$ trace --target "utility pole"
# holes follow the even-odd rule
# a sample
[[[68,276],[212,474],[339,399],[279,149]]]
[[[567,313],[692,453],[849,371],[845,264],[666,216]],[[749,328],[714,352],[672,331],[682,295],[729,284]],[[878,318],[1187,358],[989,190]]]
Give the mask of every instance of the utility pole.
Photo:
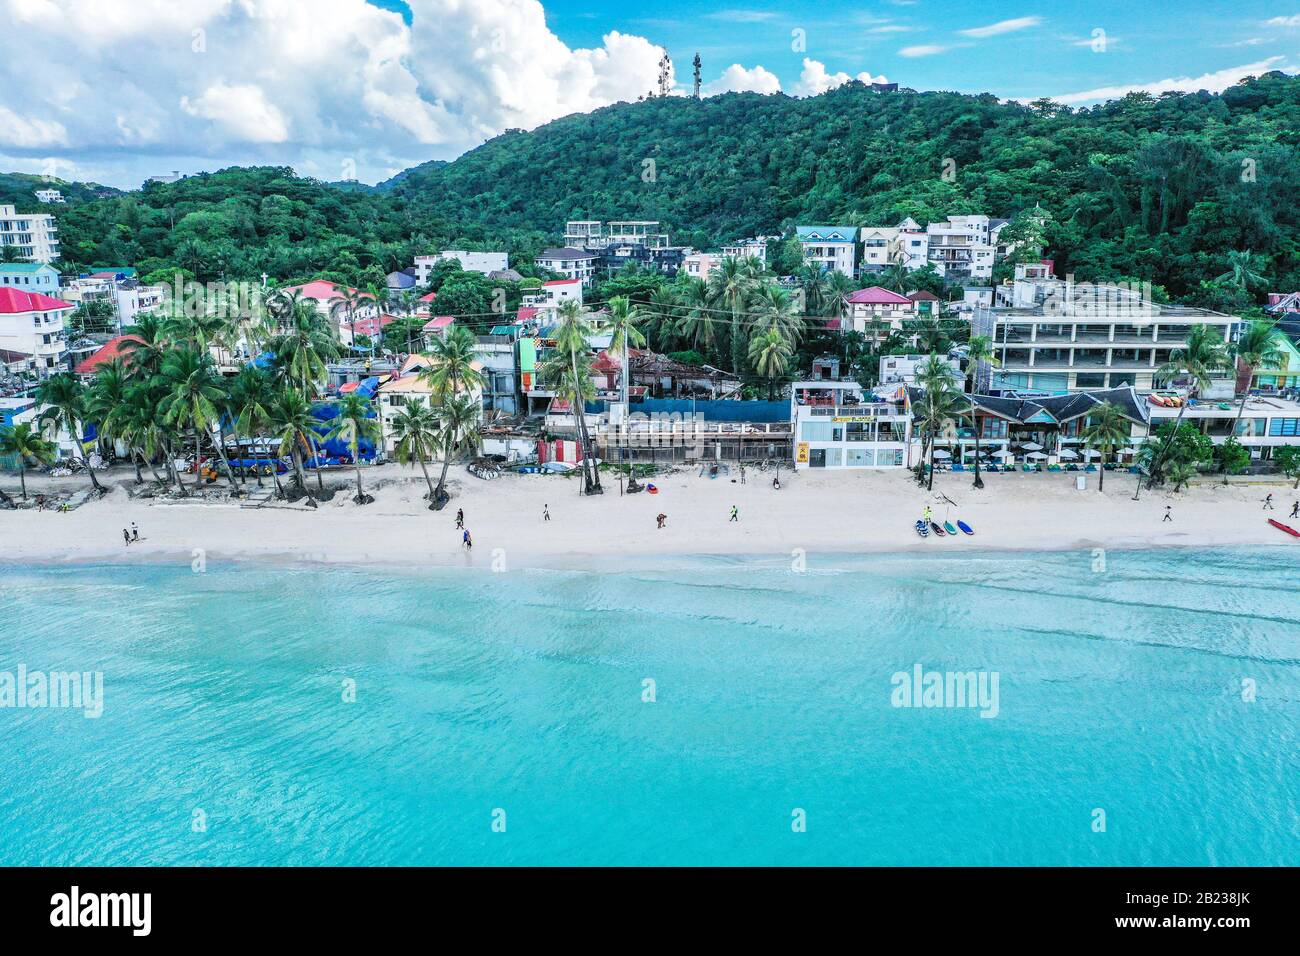
[[[694,98],[700,99],[701,83],[701,59],[698,52],[694,55],[693,64],[694,90]]]

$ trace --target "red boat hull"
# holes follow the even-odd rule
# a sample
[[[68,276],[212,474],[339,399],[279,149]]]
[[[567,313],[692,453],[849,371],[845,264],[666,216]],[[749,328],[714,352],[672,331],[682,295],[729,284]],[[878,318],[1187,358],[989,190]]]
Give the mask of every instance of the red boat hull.
[[[1300,532],[1288,525],[1274,519],[1267,519],[1269,524],[1289,534],[1294,537],[1300,538]]]

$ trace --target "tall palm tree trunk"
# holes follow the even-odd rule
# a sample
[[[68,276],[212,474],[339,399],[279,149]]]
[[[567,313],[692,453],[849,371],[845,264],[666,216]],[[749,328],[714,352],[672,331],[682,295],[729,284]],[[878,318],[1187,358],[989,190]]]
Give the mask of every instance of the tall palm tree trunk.
[[[201,490],[202,480],[201,449],[201,430],[195,425],[195,490]]]
[[[934,477],[934,456],[936,443],[933,435],[931,438],[929,452],[929,470],[927,490],[932,490]]]
[[[423,449],[421,444],[417,441],[414,448],[429,490],[428,497],[432,505],[435,496],[435,489],[428,471]]]
[[[25,482],[26,466],[25,457],[20,454],[19,459],[21,494],[23,500],[26,501],[28,496]]]
[[[450,435],[444,442],[443,455],[443,463],[439,481],[434,492],[434,503],[446,495],[445,486],[446,478],[449,468],[452,450],[452,440]]]
[[[1188,404],[1186,399],[1181,406],[1175,422],[1175,427],[1168,441],[1157,459],[1152,462],[1151,473],[1148,478],[1148,490],[1154,488],[1158,476],[1169,451],[1174,445]],[[1192,396],[1189,391],[1189,398]]]
[[[981,475],[980,468],[980,458],[981,446],[980,442],[981,434],[981,425],[977,415],[973,417],[973,428],[975,439],[975,445],[974,478],[973,487],[981,490],[984,486]]]

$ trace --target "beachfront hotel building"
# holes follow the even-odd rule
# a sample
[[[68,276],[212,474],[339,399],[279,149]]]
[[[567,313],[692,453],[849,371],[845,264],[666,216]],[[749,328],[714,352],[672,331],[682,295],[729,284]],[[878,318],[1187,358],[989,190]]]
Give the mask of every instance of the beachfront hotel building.
[[[45,213],[18,214],[14,205],[0,205],[0,247],[12,247],[20,258],[35,262],[49,263],[60,258],[60,246],[56,221],[52,215]]]
[[[888,400],[878,397],[852,381],[813,380],[792,383],[790,415],[793,431],[793,461],[796,470],[810,469],[869,468],[877,469],[905,467],[910,436],[910,414],[901,388]]]
[[[30,367],[42,378],[65,370],[67,353],[65,318],[74,308],[74,304],[37,292],[28,292],[10,287],[0,287],[0,348],[12,354],[30,356]]]
[[[993,304],[976,306],[972,312],[972,333],[991,337],[999,363],[997,368],[983,370],[979,391],[1016,389],[1051,394],[1129,386],[1144,394],[1162,386],[1155,374],[1196,325],[1208,325],[1226,342],[1232,341],[1241,318],[1189,306],[1154,303],[1140,286],[1077,284],[1051,276],[1049,271],[1032,277],[1022,272],[1013,283],[996,288]],[[1230,372],[1205,397],[1234,393]]]

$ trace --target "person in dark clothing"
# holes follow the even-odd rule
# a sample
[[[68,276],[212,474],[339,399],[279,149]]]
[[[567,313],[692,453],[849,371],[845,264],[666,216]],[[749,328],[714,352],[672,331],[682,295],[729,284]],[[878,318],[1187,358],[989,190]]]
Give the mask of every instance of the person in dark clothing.
[[[664,528],[667,517],[667,514],[661,513],[657,515],[657,526],[660,530]]]
[[[544,509],[543,518],[544,522],[548,522],[552,520],[549,513],[549,505],[544,503]]]
[[[1273,495],[1269,492],[1264,500],[1263,506],[1263,510],[1274,510],[1274,506],[1272,501]]]
[[[738,508],[733,505],[730,512],[729,522],[738,522]]]
[[[1300,499],[1293,504],[1292,510],[1289,516],[1291,518],[1300,518]]]
[[[464,516],[463,509],[458,509],[456,517],[456,529],[464,529]]]
[[[1165,522],[1172,522],[1171,511],[1171,506],[1167,505],[1166,507],[1166,511],[1164,515],[1162,523]]]
[[[122,531],[125,545],[129,546],[131,539],[130,534],[128,530],[124,528]]]

